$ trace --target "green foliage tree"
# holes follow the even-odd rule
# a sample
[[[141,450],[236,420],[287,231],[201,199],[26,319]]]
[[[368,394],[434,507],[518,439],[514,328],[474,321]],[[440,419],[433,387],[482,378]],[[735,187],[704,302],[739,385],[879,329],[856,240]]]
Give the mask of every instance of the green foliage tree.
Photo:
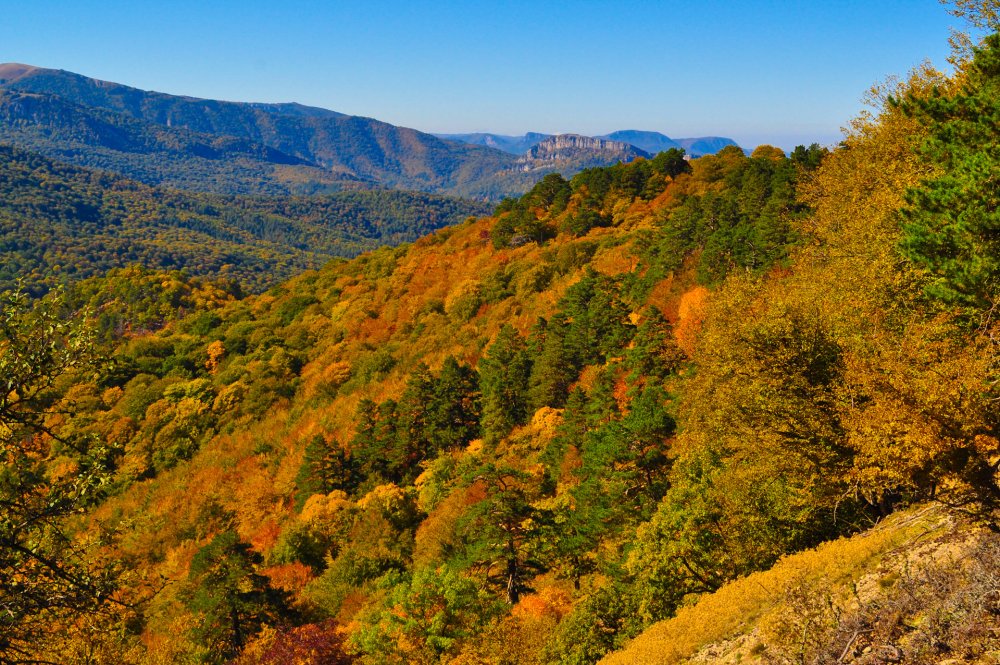
[[[514,426],[524,423],[528,415],[527,389],[531,368],[531,361],[526,349],[525,341],[512,326],[504,324],[479,364],[480,388],[482,399],[482,431],[487,440],[495,442],[508,433]]]
[[[354,642],[364,655],[361,662],[398,664],[413,663],[429,664],[442,662],[457,653],[462,641],[474,635],[478,626],[496,612],[496,603],[484,595],[473,580],[449,568],[443,567],[439,569],[420,569],[409,578],[399,575],[387,576],[381,585],[387,592],[385,599],[377,606],[362,616],[360,630],[354,635]]]
[[[803,145],[799,145],[794,148],[789,157],[792,163],[808,171],[812,171],[819,167],[825,157],[830,154],[829,150],[820,146],[816,143],[812,143],[807,147]]]
[[[317,434],[306,445],[303,462],[296,478],[296,507],[300,510],[308,498],[315,494],[327,494],[335,490],[354,491],[359,481],[358,470],[349,453],[335,441],[329,441],[322,434]]]
[[[578,237],[584,236],[593,228],[610,226],[610,220],[609,218],[590,208],[584,208],[567,217],[563,224],[563,228]]]
[[[188,586],[183,596],[186,607],[199,616],[200,622],[190,630],[193,641],[205,648],[201,655],[202,662],[221,663],[236,657],[247,643],[265,627],[290,623],[295,615],[288,603],[285,593],[271,587],[268,579],[257,571],[262,559],[232,531],[223,531],[194,555],[188,575]]]
[[[480,425],[481,407],[477,371],[471,367],[460,363],[452,356],[447,356],[435,381],[433,391],[433,400],[428,419],[434,450],[452,450],[462,447],[480,435]]]
[[[102,362],[95,343],[95,332],[80,315],[67,315],[62,298],[57,295],[33,305],[22,291],[0,294],[0,579],[0,663],[39,662],[32,654],[53,626],[81,615],[95,614],[108,603],[120,569],[108,563],[97,568],[87,547],[80,543],[65,521],[99,500],[111,480],[112,450],[90,437],[61,434],[49,419],[61,410],[60,397],[73,380],[92,381]],[[55,473],[49,464],[56,459],[64,464],[64,471]]]
[[[681,174],[690,172],[691,168],[690,163],[684,158],[685,152],[683,149],[675,148],[670,149],[659,153],[650,160],[650,164],[654,172],[673,178]]]
[[[389,399],[379,404],[365,398],[359,403],[355,418],[355,434],[350,443],[351,458],[356,460],[358,471],[368,480],[366,487],[383,482],[395,482],[413,470],[408,465],[410,453],[411,436],[420,436],[419,423],[413,422],[414,432],[401,432],[399,427],[400,417],[397,401]],[[414,418],[420,415],[411,413],[409,417]]]
[[[920,147],[921,155],[940,168],[940,174],[908,192],[908,206],[904,211],[903,251],[911,260],[928,270],[932,278],[927,287],[927,294],[950,305],[987,309],[995,305],[1000,284],[1000,216],[995,174],[1000,160],[1000,33],[986,37],[965,70],[961,85],[953,95],[938,87],[927,97],[911,93],[895,103],[907,114],[928,126],[929,134]]]
[[[683,363],[683,353],[677,346],[671,324],[656,307],[648,307],[643,320],[636,330],[631,348],[626,351],[625,363],[635,380],[664,380],[670,375],[676,373]]]
[[[577,377],[579,370],[566,345],[568,326],[565,315],[557,314],[541,329],[532,343],[538,347],[532,364],[528,394],[529,408],[532,412],[544,406],[558,408],[562,406],[568,394],[570,385]]]
[[[509,467],[487,464],[476,472],[474,481],[483,485],[486,491],[486,499],[474,505],[464,517],[461,533],[466,544],[465,557],[475,570],[481,571],[485,581],[500,590],[508,605],[515,605],[526,591],[530,590],[530,580],[536,574],[544,570],[545,566],[538,556],[542,551],[542,540],[549,517],[549,511],[536,507],[532,502],[534,490],[529,475]]]
[[[546,174],[527,194],[522,197],[519,203],[528,207],[534,207],[543,208],[548,211],[550,215],[557,215],[565,209],[570,197],[572,190],[568,182],[558,173]]]
[[[547,646],[546,651],[547,662],[563,665],[587,665],[598,661],[609,652],[623,645],[626,641],[640,632],[645,625],[636,596],[626,583],[612,581],[595,589],[581,600],[563,620]]]
[[[415,477],[418,468],[417,463],[432,455],[436,447],[436,443],[433,439],[433,413],[435,409],[435,380],[428,367],[421,362],[407,380],[407,384],[397,406],[396,435],[397,441],[394,462],[399,468],[397,475],[403,479]]]

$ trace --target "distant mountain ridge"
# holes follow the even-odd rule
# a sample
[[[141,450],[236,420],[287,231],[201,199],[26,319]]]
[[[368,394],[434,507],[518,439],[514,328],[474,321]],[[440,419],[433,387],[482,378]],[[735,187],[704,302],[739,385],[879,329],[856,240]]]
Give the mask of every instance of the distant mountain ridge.
[[[15,63],[0,64],[0,86],[27,91],[55,94],[72,99],[83,105],[128,112],[133,117],[156,121],[162,124],[182,124],[195,131],[210,133],[231,133],[232,125],[219,125],[226,120],[230,123],[244,116],[246,108],[269,114],[316,118],[340,118],[349,116],[331,110],[294,103],[249,103],[220,101],[141,90],[121,84],[91,78],[63,70],[56,70]],[[180,114],[175,120],[171,120],[170,113]]]
[[[690,157],[698,157],[715,153],[728,145],[739,145],[732,138],[715,136],[673,139],[659,132],[636,130],[620,130],[610,133],[592,137],[627,143],[651,155],[674,148],[684,149]],[[435,134],[440,138],[472,144],[493,147],[520,156],[543,141],[557,135],[531,132],[518,136],[484,133],[458,134]]]
[[[3,124],[0,139],[87,167],[81,145],[67,149],[64,138],[79,128],[100,122],[87,116],[95,114],[111,125],[126,125],[128,120],[136,121],[132,134],[142,134],[137,143],[132,136],[114,148],[127,157],[150,152],[143,147],[168,130],[184,130],[218,138],[239,139],[274,150],[280,164],[292,159],[346,176],[354,182],[367,182],[381,186],[473,195],[491,195],[489,177],[512,166],[514,158],[501,150],[440,139],[432,135],[371,119],[301,105],[228,102],[150,92],[69,72],[15,64],[0,65],[0,89],[13,93],[45,95],[78,107],[74,124],[66,125],[66,115],[38,116],[33,137],[29,127]],[[152,184],[168,184],[155,178],[155,169],[148,163],[136,173],[130,159],[117,166],[100,165]],[[183,175],[186,165],[162,163],[157,166],[170,179]],[[50,134],[49,122],[57,122],[52,139],[41,141],[37,134]],[[264,177],[265,185],[280,189],[272,177]],[[86,131],[76,139],[89,146]],[[107,112],[120,115],[115,121],[108,120]],[[259,161],[272,166],[273,161],[265,159]],[[107,148],[106,142],[95,145]],[[216,191],[231,192],[223,187]]]
[[[43,154],[50,158],[80,166],[117,172],[148,184],[179,189],[237,194],[306,194],[369,186],[370,182],[343,171],[335,171],[246,139],[200,133],[177,127],[154,126],[123,114],[77,105],[59,96],[0,89],[0,141]]]
[[[529,132],[520,136],[509,136],[497,134],[485,133],[450,134],[435,134],[438,138],[476,145],[480,145],[495,148],[512,154],[521,155],[537,144],[554,135],[534,132]]]
[[[544,139],[530,148],[522,157],[518,158],[516,165],[517,170],[526,172],[546,168],[554,168],[558,171],[562,166],[572,165],[571,170],[579,170],[604,163],[629,162],[639,157],[649,158],[650,154],[628,143],[600,138],[571,134],[561,134]]]
[[[607,139],[628,143],[649,153],[654,154],[668,150],[683,147],[679,142],[659,132],[635,130],[619,130],[599,137]]]
[[[494,200],[526,191],[546,172],[559,171],[568,177],[584,168],[608,165],[682,145],[695,157],[735,143],[722,137],[675,140],[658,133],[627,130],[576,142],[570,150],[565,138],[560,149],[530,152],[554,137],[536,132],[519,137],[488,134],[433,135],[376,120],[294,103],[229,102],[147,91],[66,71],[9,63],[0,65],[0,141],[78,166],[109,170],[154,186],[223,194],[303,195],[361,188],[395,188]],[[613,149],[596,142],[596,138],[620,143]]]
[[[739,146],[736,142],[731,139],[723,137],[711,137],[706,137],[679,139],[676,141],[693,157],[697,157],[715,153],[728,146]]]

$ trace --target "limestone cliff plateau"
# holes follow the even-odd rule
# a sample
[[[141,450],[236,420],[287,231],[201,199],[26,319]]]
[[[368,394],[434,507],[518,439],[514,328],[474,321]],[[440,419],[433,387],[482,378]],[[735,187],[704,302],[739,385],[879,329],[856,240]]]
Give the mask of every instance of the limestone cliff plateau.
[[[629,162],[639,157],[648,158],[650,154],[628,143],[573,134],[561,134],[546,139],[531,147],[515,164],[514,169],[523,172],[571,166],[577,170],[601,164],[620,162]]]
[[[629,129],[616,131],[606,134],[595,136],[598,138],[627,143],[653,155],[674,148],[684,149],[688,157],[693,158],[716,153],[724,147],[738,144],[732,138],[717,136],[708,136],[689,138],[672,138],[660,132]],[[435,134],[438,138],[494,148],[520,156],[535,145],[554,135],[535,132],[528,132],[518,136],[487,133],[447,134]]]

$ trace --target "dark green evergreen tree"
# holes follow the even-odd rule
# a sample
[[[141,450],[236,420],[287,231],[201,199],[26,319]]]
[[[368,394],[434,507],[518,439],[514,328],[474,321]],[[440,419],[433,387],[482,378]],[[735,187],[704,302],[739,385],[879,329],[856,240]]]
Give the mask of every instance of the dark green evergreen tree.
[[[488,583],[498,589],[510,605],[516,604],[523,593],[530,590],[530,579],[546,568],[538,556],[543,550],[543,537],[551,520],[548,512],[534,507],[531,502],[538,490],[531,486],[531,478],[525,473],[512,468],[488,464],[476,473],[473,481],[484,484],[486,491],[486,498],[471,508],[463,519],[460,532],[465,543],[467,562],[481,572]]]
[[[807,148],[803,145],[799,145],[794,148],[790,155],[790,159],[793,164],[808,171],[815,170],[822,162],[825,157],[830,154],[830,151],[816,143],[812,143]]]
[[[567,324],[565,316],[557,313],[546,326],[536,355],[533,362],[529,382],[528,398],[531,412],[545,406],[561,408],[566,400],[569,388],[578,375],[579,369],[567,350],[566,343]]]
[[[683,360],[683,353],[677,346],[671,324],[656,307],[648,307],[645,313],[643,321],[636,330],[632,346],[625,354],[625,364],[631,371],[632,378],[636,380],[641,378],[647,381],[654,379],[662,380],[678,370]]]
[[[608,422],[617,417],[620,412],[618,400],[615,394],[620,366],[615,363],[603,369],[598,375],[588,394],[588,400],[586,410],[588,421],[592,428]]]
[[[480,434],[479,422],[481,409],[477,372],[472,368],[459,362],[449,355],[445,360],[434,385],[433,405],[430,411],[429,423],[435,450],[451,450],[465,446]]]
[[[190,567],[187,587],[181,597],[189,609],[200,617],[199,623],[190,630],[194,642],[205,648],[203,656],[204,662],[221,663],[236,657],[247,643],[266,626],[274,626],[289,622],[294,616],[285,593],[271,587],[267,578],[257,571],[262,558],[245,543],[241,542],[233,531],[225,531],[216,536],[195,554]]]
[[[683,173],[687,173],[691,171],[691,167],[688,161],[684,157],[685,151],[682,149],[673,148],[659,153],[650,160],[653,170],[660,174],[673,178]]]
[[[427,365],[421,362],[408,379],[407,384],[397,406],[396,435],[396,455],[394,461],[399,466],[398,473],[401,477],[412,479],[419,470],[418,463],[432,454],[436,447],[432,439],[432,424],[435,396],[435,381]]]
[[[375,432],[375,443],[378,460],[377,465],[381,481],[398,482],[405,470],[407,451],[400,437],[398,427],[399,417],[398,406],[396,400],[388,399],[377,406],[377,422]]]
[[[551,215],[555,215],[565,209],[572,191],[568,182],[559,173],[551,173],[543,177],[521,200],[521,205],[527,208],[535,207],[544,209]]]
[[[296,507],[300,510],[308,498],[315,494],[327,494],[335,490],[353,491],[359,480],[354,461],[345,449],[335,441],[328,441],[322,434],[316,434],[305,447],[303,462],[296,478]]]
[[[592,331],[590,336],[596,348],[592,358],[599,362],[611,357],[622,355],[634,332],[634,327],[628,320],[629,310],[619,297],[618,284],[613,278],[601,276],[598,280],[592,297],[587,305],[587,319]]]
[[[1000,34],[991,34],[975,51],[959,90],[954,95],[935,88],[927,98],[911,94],[896,103],[904,112],[927,126],[929,134],[920,148],[920,153],[939,168],[940,174],[908,192],[908,206],[903,213],[903,251],[912,261],[928,270],[932,278],[926,293],[947,304],[983,309],[995,306],[1000,278],[1000,190],[997,185],[997,174],[1000,169]]]
[[[355,413],[355,432],[350,442],[350,450],[352,458],[356,461],[358,469],[362,476],[367,477],[383,470],[378,440],[379,412],[378,404],[369,399],[362,399],[359,403]]]
[[[525,341],[511,325],[504,325],[480,362],[479,366],[480,386],[482,397],[482,428],[484,437],[491,442],[496,442],[508,433],[512,428],[525,422],[528,416],[527,388],[531,369],[531,362],[526,350]]]

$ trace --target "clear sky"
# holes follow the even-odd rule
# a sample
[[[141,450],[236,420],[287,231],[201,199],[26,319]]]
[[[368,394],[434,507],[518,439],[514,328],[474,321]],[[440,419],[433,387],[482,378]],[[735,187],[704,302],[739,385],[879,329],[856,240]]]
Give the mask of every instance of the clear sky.
[[[0,60],[69,70],[97,78],[175,94],[244,101],[295,101],[432,132],[486,131],[516,135],[528,131],[600,134],[620,129],[658,130],[672,137],[730,135],[747,148],[765,142],[789,148],[798,143],[835,143],[845,122],[859,111],[864,90],[891,74],[902,75],[925,59],[946,68],[948,28],[959,24],[936,0],[662,0],[658,2],[625,0],[466,2],[299,0],[177,0],[170,2],[99,0],[0,0]]]

